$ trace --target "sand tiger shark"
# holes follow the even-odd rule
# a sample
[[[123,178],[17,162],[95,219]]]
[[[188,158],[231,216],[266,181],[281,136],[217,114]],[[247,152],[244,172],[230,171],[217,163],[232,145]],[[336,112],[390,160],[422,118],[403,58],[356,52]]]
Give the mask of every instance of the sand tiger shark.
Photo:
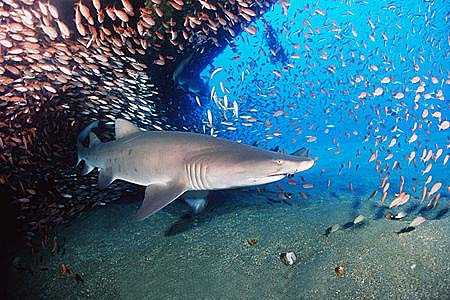
[[[122,119],[116,119],[115,124],[115,140],[103,143],[98,138],[91,130],[98,126],[98,121],[93,122],[79,134],[77,143],[78,153],[78,163],[83,160],[85,164],[83,174],[87,174],[95,168],[99,168],[98,183],[99,188],[105,188],[115,180],[119,179],[146,187],[144,199],[142,204],[137,213],[137,219],[142,220],[157,212],[187,191],[205,191],[261,185],[281,180],[288,175],[307,170],[314,165],[314,160],[304,155],[303,150],[291,155],[261,149],[256,147],[202,134],[172,131],[143,131],[130,122]],[[85,147],[81,142],[89,136],[89,146]]]

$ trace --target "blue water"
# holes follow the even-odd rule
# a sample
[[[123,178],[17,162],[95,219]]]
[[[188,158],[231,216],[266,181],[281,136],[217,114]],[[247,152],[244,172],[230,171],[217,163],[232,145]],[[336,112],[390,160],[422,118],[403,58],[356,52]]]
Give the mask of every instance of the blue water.
[[[372,153],[377,151],[382,168],[399,162],[401,169],[379,172],[379,179],[389,174],[397,190],[400,175],[405,177],[405,187],[421,184],[432,174],[432,182],[445,182],[441,191],[445,195],[450,171],[442,162],[448,153],[449,130],[440,131],[438,125],[449,116],[448,51],[448,7],[444,1],[408,1],[407,5],[400,1],[293,1],[285,16],[280,5],[276,5],[260,19],[251,24],[258,29],[255,36],[243,31],[232,46],[225,49],[202,73],[202,77],[216,93],[215,100],[203,99],[205,132],[251,144],[257,142],[258,146],[270,149],[277,146],[288,152],[307,146],[319,159],[312,174],[324,169],[318,181],[335,180],[337,169],[343,164],[342,176],[347,175],[354,184],[371,172],[376,174],[375,162],[367,162]],[[419,160],[424,149],[436,151],[441,148],[443,152],[428,174],[421,175],[426,165]],[[282,60],[282,55],[273,56],[263,20],[271,26],[279,44],[287,57],[287,61]],[[416,151],[415,164],[408,165],[407,158],[411,151]],[[420,128],[416,130],[417,140],[409,144],[414,123]],[[207,117],[207,110],[211,110],[213,118],[212,133]],[[381,96],[372,95],[378,87],[384,89]],[[233,102],[237,103],[239,116],[234,115]],[[393,137],[398,141],[393,147],[387,148]],[[415,93],[421,83],[425,87],[423,92]],[[307,143],[308,136],[317,137],[316,141]],[[425,108],[430,112],[426,118],[421,118]],[[418,84],[410,81],[416,76],[420,77]],[[440,119],[431,115],[436,112],[442,113]],[[394,155],[392,159],[384,160],[391,151]],[[223,68],[210,79],[212,71]],[[255,118],[254,122],[247,122],[248,115]],[[390,83],[380,82],[388,76]],[[364,91],[368,97],[359,97]],[[376,188],[378,182],[374,182],[372,188]]]

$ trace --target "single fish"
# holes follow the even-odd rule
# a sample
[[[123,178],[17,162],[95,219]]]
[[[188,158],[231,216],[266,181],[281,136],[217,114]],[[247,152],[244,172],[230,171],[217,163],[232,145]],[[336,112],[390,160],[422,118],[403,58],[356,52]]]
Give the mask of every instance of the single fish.
[[[324,234],[326,236],[330,235],[330,234],[335,232],[339,230],[342,227],[338,224],[335,224],[327,228]]]
[[[406,203],[407,203],[410,198],[410,195],[404,192],[402,192],[395,198],[389,206],[389,208],[394,208],[402,205]]]
[[[410,232],[416,229],[414,228],[416,227],[408,227],[410,226],[406,227],[397,232],[396,233],[400,235],[401,234]]]
[[[429,197],[436,193],[442,186],[442,183],[440,182],[436,182],[432,187],[430,190],[429,195]]]
[[[413,220],[411,222],[408,227],[416,227],[420,225],[426,221],[426,218],[422,217],[423,216],[419,216],[417,217]]]

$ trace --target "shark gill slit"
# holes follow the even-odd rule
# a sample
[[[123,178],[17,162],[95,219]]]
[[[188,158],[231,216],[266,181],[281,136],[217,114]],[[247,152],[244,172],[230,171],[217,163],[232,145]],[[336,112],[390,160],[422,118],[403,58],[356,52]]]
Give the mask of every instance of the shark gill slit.
[[[186,167],[185,167],[188,179],[193,189],[198,190],[204,190],[208,188],[208,184],[206,178],[206,173],[207,165],[203,163],[203,161],[199,160],[201,161],[195,161],[186,165]]]
[[[186,165],[185,163],[185,170],[188,181],[190,186],[193,188],[193,183],[191,178],[190,165],[188,162]]]
[[[201,162],[198,162],[198,160],[195,164],[195,173],[196,181],[198,185],[198,189],[203,189],[202,185],[201,176]]]
[[[195,170],[195,162],[188,164],[188,174],[189,180],[193,189],[198,189],[198,185],[196,181]]]
[[[202,163],[201,166],[201,177],[202,181],[203,189],[207,190],[209,186],[206,175],[207,171],[207,165],[206,163]]]

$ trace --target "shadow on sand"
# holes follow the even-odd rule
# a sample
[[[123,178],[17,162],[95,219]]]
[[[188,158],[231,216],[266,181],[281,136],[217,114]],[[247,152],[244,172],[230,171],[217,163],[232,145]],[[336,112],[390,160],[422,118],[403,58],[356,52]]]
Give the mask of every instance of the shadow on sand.
[[[255,198],[259,198],[251,201],[237,201],[240,196],[238,195],[244,191],[215,191],[209,193],[208,199],[208,203],[204,211],[196,215],[190,212],[184,214],[165,231],[164,236],[173,236],[187,231],[193,228],[193,226],[201,226],[213,218],[223,215],[230,214],[236,211],[254,207],[257,203],[259,204],[258,209],[261,209],[262,204],[266,205],[267,209],[270,209],[271,203],[259,201],[262,195],[256,195],[256,191],[248,191],[244,193],[255,193]],[[224,202],[228,202],[228,204],[224,206]]]

